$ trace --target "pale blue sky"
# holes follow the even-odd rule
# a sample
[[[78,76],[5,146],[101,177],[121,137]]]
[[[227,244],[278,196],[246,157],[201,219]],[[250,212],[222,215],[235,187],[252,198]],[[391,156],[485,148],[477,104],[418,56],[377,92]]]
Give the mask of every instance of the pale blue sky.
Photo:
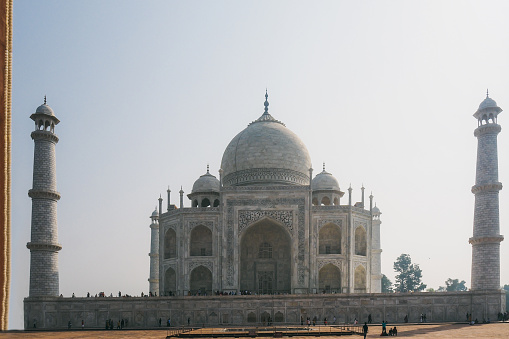
[[[173,202],[177,202],[180,185],[188,194],[194,181],[206,171],[207,162],[216,176],[224,149],[239,131],[263,113],[264,91],[268,88],[271,114],[302,138],[309,151],[316,174],[325,160],[328,171],[335,175],[344,191],[351,182],[355,201],[360,200],[360,188],[363,183],[382,211],[382,272],[393,279],[392,262],[402,253],[407,253],[422,267],[424,283],[437,289],[448,278],[470,281],[473,196],[469,190],[474,183],[476,147],[474,114],[487,89],[501,107],[509,110],[509,24],[509,2],[501,1],[62,1],[16,1],[14,5],[12,193],[12,280],[10,328],[23,327],[22,301],[28,294],[29,253],[31,201],[26,193],[32,186],[33,142],[29,136],[34,126],[29,118],[45,96],[61,122],[57,127],[57,181],[62,197],[58,205],[60,287],[64,296],[120,292],[136,295],[148,291],[150,237],[149,218],[160,196],[170,184]],[[509,118],[504,111],[498,120],[503,129],[499,137],[500,182],[509,185]],[[501,233],[507,235],[509,216],[507,191],[501,190]],[[509,284],[508,258],[509,244],[502,242],[502,284]]]

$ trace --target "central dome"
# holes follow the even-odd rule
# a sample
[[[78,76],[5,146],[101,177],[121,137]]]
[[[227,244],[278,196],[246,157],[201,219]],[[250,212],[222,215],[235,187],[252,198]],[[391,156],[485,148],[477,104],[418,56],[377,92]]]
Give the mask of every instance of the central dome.
[[[223,155],[221,166],[223,173],[223,186],[269,185],[309,185],[309,170],[311,166],[311,161],[307,148],[297,135],[291,131],[281,122],[273,118],[268,112],[268,96],[266,93],[265,110],[263,115],[234,137],[227,147]]]

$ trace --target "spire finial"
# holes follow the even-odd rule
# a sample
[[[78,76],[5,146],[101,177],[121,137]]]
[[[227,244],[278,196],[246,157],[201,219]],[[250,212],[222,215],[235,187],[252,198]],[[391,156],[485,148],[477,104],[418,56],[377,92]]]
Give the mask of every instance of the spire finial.
[[[209,174],[209,164],[207,164],[207,174]]]
[[[46,105],[47,101],[46,94],[44,97],[44,105]]]
[[[489,92],[487,88],[486,96],[488,99],[489,96]]]
[[[268,98],[268,92],[266,88],[265,100],[264,105],[265,109],[264,110],[264,114],[268,114],[268,105],[269,107]]]
[[[325,173],[325,162],[323,162],[323,170]]]

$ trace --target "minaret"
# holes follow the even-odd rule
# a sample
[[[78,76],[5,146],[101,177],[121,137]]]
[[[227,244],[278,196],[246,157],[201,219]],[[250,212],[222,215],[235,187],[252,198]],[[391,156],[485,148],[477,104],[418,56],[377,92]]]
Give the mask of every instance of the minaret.
[[[478,126],[473,133],[478,139],[476,174],[475,184],[472,188],[472,192],[475,196],[473,236],[469,241],[472,246],[471,290],[500,290],[500,243],[504,238],[500,235],[499,216],[499,192],[502,188],[502,184],[498,180],[497,136],[501,129],[497,122],[497,117],[501,110],[493,99],[489,98],[488,92],[486,98],[481,104],[473,116],[478,120]]]
[[[380,238],[380,227],[381,223],[380,216],[382,214],[377,206],[372,207],[373,195],[370,195],[370,207],[372,222],[372,235],[371,258],[371,293],[381,293],[381,282],[382,278],[381,267],[381,254],[382,252]]]
[[[151,232],[151,250],[149,254],[150,260],[150,276],[148,280],[149,282],[149,291],[152,295],[156,295],[159,290],[159,255],[158,251],[159,239],[159,221],[158,223],[159,215],[156,207],[151,216],[151,226],[150,224]]]
[[[46,103],[46,97],[43,105],[39,106],[30,118],[35,121],[35,129],[31,134],[34,144],[33,188],[27,193],[32,199],[31,240],[26,246],[30,251],[30,276],[29,297],[52,296],[59,296],[58,251],[62,248],[57,239],[57,203],[61,195],[57,192],[56,173],[55,146],[59,140],[54,132],[54,128],[59,122],[53,111]]]

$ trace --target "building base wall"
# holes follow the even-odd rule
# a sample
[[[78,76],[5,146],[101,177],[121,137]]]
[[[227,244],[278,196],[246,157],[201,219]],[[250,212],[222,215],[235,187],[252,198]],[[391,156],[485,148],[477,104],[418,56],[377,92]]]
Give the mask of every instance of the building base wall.
[[[402,323],[407,314],[409,322],[420,322],[420,314],[426,314],[426,322],[455,322],[466,321],[466,313],[472,314],[472,319],[485,320],[496,320],[499,312],[504,312],[506,307],[505,292],[498,290],[490,291],[423,293],[355,294],[284,295],[238,296],[188,297],[72,298],[50,297],[25,298],[24,303],[25,328],[50,329],[66,329],[70,320],[74,328],[84,320],[86,328],[104,328],[108,319],[113,320],[114,324],[123,319],[127,328],[149,328],[158,327],[160,317],[163,327],[170,318],[172,326],[188,325],[188,320],[194,326],[243,325],[260,325],[267,321],[269,315],[274,324],[283,323],[299,324],[301,319],[312,319],[316,316],[319,324],[323,324],[324,317],[330,325],[336,316],[336,324],[351,323],[356,319],[360,322],[366,321],[370,313],[375,324],[385,320],[390,323]]]

